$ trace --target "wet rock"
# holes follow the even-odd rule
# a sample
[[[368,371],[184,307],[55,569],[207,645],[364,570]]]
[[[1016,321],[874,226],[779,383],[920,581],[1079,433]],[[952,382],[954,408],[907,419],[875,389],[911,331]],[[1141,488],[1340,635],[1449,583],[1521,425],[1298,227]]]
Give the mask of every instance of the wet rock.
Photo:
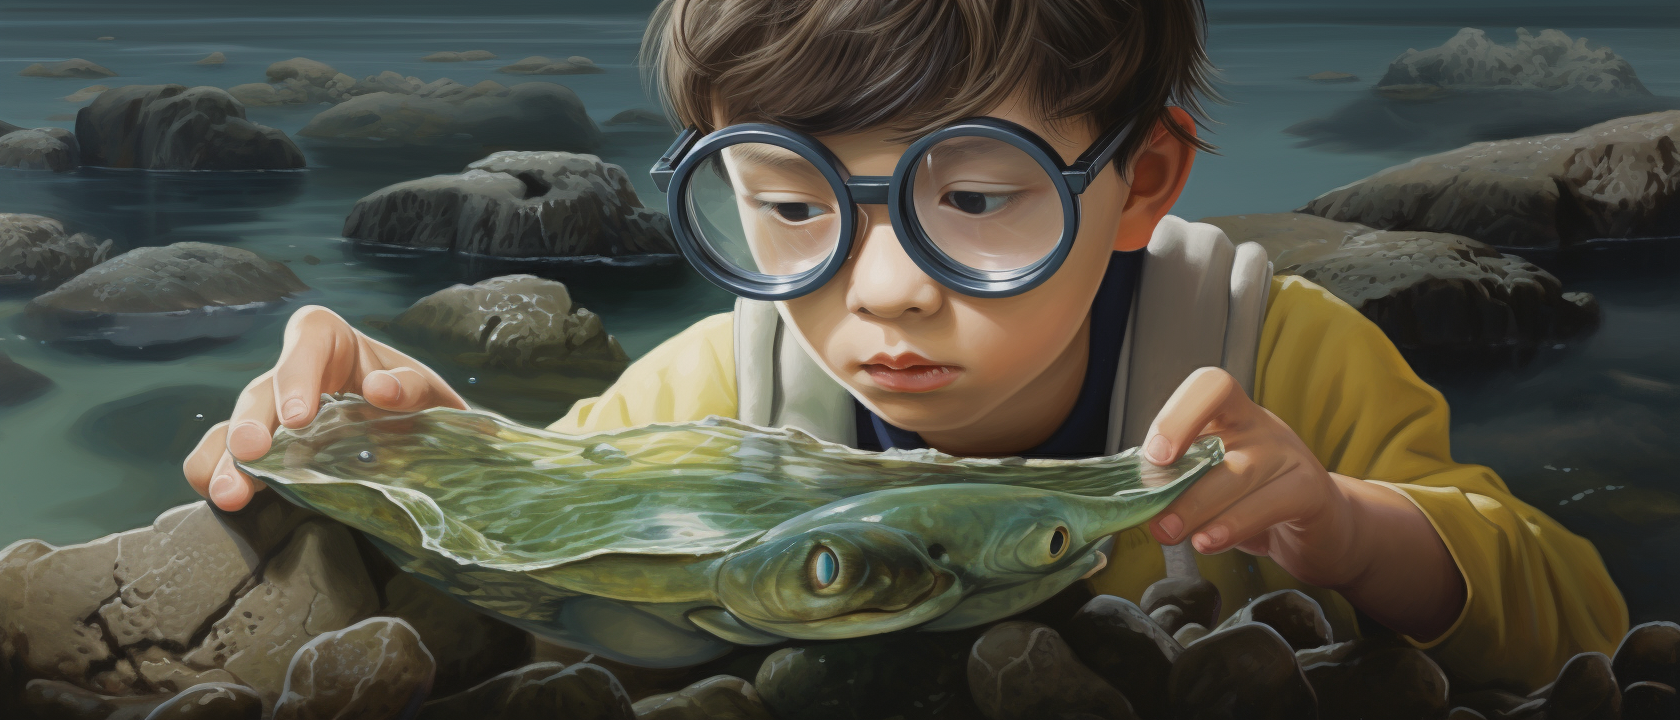
[[[601,657],[591,652],[553,643],[538,636],[532,636],[532,652],[523,662],[530,664],[557,663],[567,667],[585,663],[599,667],[616,679],[630,697],[641,698],[672,691],[697,678],[719,673],[708,670],[698,675],[693,668],[645,668]],[[743,653],[730,659],[740,664],[731,668],[732,672],[717,671],[733,675],[754,674],[772,649],[755,648],[753,653]],[[749,655],[757,655],[756,661]]]
[[[777,649],[761,665],[752,684],[775,718],[808,718],[812,720],[902,716],[907,718],[964,717],[974,715],[965,682],[969,642],[975,635],[966,633],[916,633],[873,637]]]
[[[0,692],[7,696],[0,698],[0,712],[6,711],[15,700],[17,676],[21,660],[18,656],[21,638],[13,636],[14,614],[23,607],[26,569],[30,562],[52,551],[52,546],[38,540],[28,539],[15,542],[0,551]]]
[[[441,697],[464,690],[490,677],[518,666],[531,651],[531,635],[504,623],[497,621],[406,573],[399,572],[386,583],[384,591],[385,604],[379,614],[402,619],[415,630],[434,659],[436,667],[433,694]]]
[[[1517,256],[1508,255],[1468,237],[1434,232],[1377,230],[1356,223],[1335,221],[1300,213],[1277,213],[1209,218],[1203,221],[1219,226],[1236,242],[1254,241],[1266,248],[1278,274],[1296,274],[1319,284],[1375,322],[1405,352],[1457,355],[1531,349],[1568,339],[1597,324],[1597,305],[1590,295],[1564,293],[1558,278]]]
[[[1342,83],[1359,82],[1358,76],[1349,73],[1333,71],[1325,71],[1305,76],[1305,79],[1316,82],[1325,83]]]
[[[509,65],[497,68],[498,72],[510,74],[531,75],[554,75],[602,73],[604,70],[595,65],[589,58],[574,56],[561,60],[554,60],[541,56],[531,56]]]
[[[626,264],[675,262],[678,257],[667,217],[642,205],[623,170],[594,156],[559,152],[499,152],[469,165],[465,173],[412,180],[383,188],[358,201],[344,223],[343,234],[365,244],[439,250],[506,258],[571,258],[579,262]]]
[[[1170,701],[1175,716],[1184,720],[1243,718],[1310,719],[1318,716],[1316,698],[1288,643],[1270,626],[1258,623],[1246,623],[1216,631],[1185,649],[1173,666],[1168,689]]]
[[[1661,683],[1673,688],[1680,687],[1680,626],[1673,622],[1662,621],[1645,623],[1631,629],[1623,639],[1613,656],[1612,667],[1614,675],[1623,686],[1637,682],[1650,681]]]
[[[309,289],[284,264],[268,261],[247,250],[196,242],[184,242],[162,247],[142,247],[103,263],[29,302],[25,310],[33,332],[45,339],[108,341],[117,345],[145,347],[204,338],[233,338],[251,328],[259,319],[291,297]]]
[[[92,78],[115,77],[116,73],[95,63],[79,58],[74,58],[69,60],[50,63],[34,63],[19,72],[19,76],[54,78]]]
[[[282,131],[247,121],[244,107],[225,90],[207,86],[189,88],[179,85],[131,85],[104,91],[90,105],[79,112],[75,127],[84,165],[159,170],[245,170],[302,168],[305,164],[302,153]]]
[[[967,672],[969,687],[974,700],[984,714],[992,720],[1007,720],[1085,714],[1104,718],[1119,719],[1136,717],[1127,698],[1084,665],[1056,632],[1049,627],[1028,622],[1004,622],[989,628],[975,644],[969,657]],[[1111,631],[1125,620],[1114,619],[1088,623]],[[1124,661],[1110,655],[1107,659],[1111,665]],[[1106,603],[1100,610],[1116,610],[1117,606]]]
[[[226,60],[225,54],[220,51],[216,51],[197,61],[193,64],[208,66],[217,66],[225,64]]]
[[[718,675],[695,683],[679,691],[651,696],[637,701],[633,706],[637,720],[771,720],[771,715],[751,684],[739,678],[726,675]]]
[[[1304,671],[1315,692],[1321,718],[1364,718],[1368,720],[1417,720],[1443,717],[1449,709],[1448,680],[1440,667],[1424,653],[1409,647],[1386,647],[1358,654],[1341,662],[1328,662],[1305,666]]]
[[[1208,635],[1211,630],[1197,623],[1189,623],[1180,627],[1173,635],[1173,639],[1182,646],[1186,647]]]
[[[99,241],[84,233],[68,234],[59,221],[39,215],[0,213],[0,288],[17,287],[46,290],[57,286],[107,259],[112,244],[111,240]]]
[[[340,630],[322,633],[303,646],[293,658],[281,697],[274,709],[274,720],[306,720],[351,717],[384,720],[410,716],[430,692],[436,667],[431,655],[412,626],[398,618],[372,617]]]
[[[110,89],[107,85],[93,85],[77,91],[63,98],[66,102],[79,103],[94,99],[101,93]]]
[[[1609,658],[1600,653],[1580,653],[1566,663],[1553,683],[1543,706],[1547,720],[1614,720],[1621,716],[1622,698]]]
[[[1680,701],[1674,688],[1661,682],[1643,681],[1630,684],[1622,690],[1622,720],[1672,720],[1680,715]]]
[[[1501,690],[1489,689],[1463,693],[1455,692],[1448,697],[1451,705],[1470,708],[1486,718],[1497,719],[1506,717],[1516,709],[1530,702],[1530,698]]]
[[[585,111],[583,103],[571,89],[549,82],[531,82],[505,87],[487,81],[468,88],[455,83],[440,86],[430,93],[377,92],[354,97],[317,115],[298,134],[304,137],[341,144],[375,147],[393,147],[449,145],[546,150],[591,151],[600,145],[600,131]]]
[[[1535,36],[1524,28],[1518,28],[1514,45],[1502,45],[1489,39],[1483,29],[1463,28],[1443,45],[1420,51],[1411,48],[1392,62],[1377,86],[1426,85],[1460,90],[1477,89],[1569,91],[1595,95],[1650,95],[1628,62],[1609,49],[1592,43],[1584,38],[1572,39],[1558,30],[1547,29]]]
[[[259,720],[263,714],[263,706],[260,698],[254,691],[241,685],[226,683],[205,683],[188,688],[153,710],[146,720]]]
[[[460,62],[496,59],[497,55],[483,50],[473,50],[462,52],[439,52],[428,55],[421,59],[426,62]]]
[[[1334,644],[1332,631],[1319,603],[1298,590],[1287,589],[1268,593],[1257,598],[1220,625],[1221,629],[1248,622],[1262,623],[1274,628],[1295,651]]]
[[[1180,606],[1168,604],[1159,606],[1147,616],[1160,627],[1170,633],[1174,633],[1186,623],[1184,610]]]
[[[4,353],[0,351],[0,407],[19,405],[40,396],[53,386],[52,380],[43,374],[17,363]]]
[[[501,674],[459,694],[425,703],[417,716],[418,720],[453,720],[457,718],[471,718],[487,720],[522,720],[526,718],[550,717],[583,720],[633,720],[636,716],[629,697],[611,673],[596,665],[585,663],[568,666],[553,662],[533,664]]]
[[[1353,222],[1380,229],[1452,233],[1503,247],[1558,248],[1597,238],[1662,237],[1680,234],[1680,215],[1671,211],[1680,193],[1680,110],[1610,120],[1572,133],[1473,144],[1448,152],[1422,157],[1320,195],[1299,211],[1343,222]]]
[[[642,125],[671,129],[670,122],[663,113],[641,108],[632,108],[618,113],[603,123],[608,126],[631,125]]]
[[[1149,718],[1166,716],[1168,710],[1166,688],[1172,665],[1183,650],[1180,644],[1136,605],[1127,600],[1102,594],[1091,600],[1066,623],[1061,635],[1085,666],[1124,695],[1138,715]]]
[[[1146,612],[1152,613],[1166,605],[1177,606],[1183,610],[1182,623],[1196,623],[1211,628],[1217,624],[1221,610],[1221,598],[1217,589],[1211,582],[1201,578],[1166,578],[1150,585],[1140,599],[1139,606]],[[1176,627],[1168,631],[1176,631]]]
[[[297,57],[273,63],[266,70],[266,77],[270,83],[282,83],[288,80],[297,79],[312,84],[324,84],[337,76],[339,72],[325,63],[301,57]]]
[[[21,169],[49,170],[55,172],[68,172],[78,167],[80,156],[77,142],[73,132],[60,128],[39,128],[8,133],[0,136],[0,166]]]
[[[456,362],[474,367],[503,370],[569,370],[614,375],[625,367],[628,358],[616,339],[605,332],[598,315],[574,305],[565,284],[528,275],[510,275],[486,280],[470,286],[458,284],[421,299],[390,323],[387,329],[395,336],[448,353]]]
[[[157,707],[170,698],[170,694],[157,694],[134,696],[110,696],[97,693],[63,682],[44,679],[29,680],[25,687],[21,703],[24,709],[42,720],[144,720]]]

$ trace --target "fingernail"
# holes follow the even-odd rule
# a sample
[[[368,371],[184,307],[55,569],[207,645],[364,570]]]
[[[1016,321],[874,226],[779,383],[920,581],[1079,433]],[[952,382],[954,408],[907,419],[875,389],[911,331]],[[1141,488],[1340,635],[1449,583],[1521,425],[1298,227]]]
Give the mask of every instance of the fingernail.
[[[1158,434],[1151,437],[1145,445],[1145,454],[1152,463],[1159,465],[1169,463],[1171,449],[1169,441],[1162,435]]]
[[[238,451],[247,451],[260,447],[265,439],[262,427],[258,423],[246,421],[234,426],[229,435],[229,447]]]
[[[1163,517],[1158,521],[1158,525],[1163,532],[1171,539],[1176,539],[1183,530],[1183,522],[1180,517],[1175,514],[1170,514]]]
[[[303,419],[304,414],[306,411],[306,404],[302,399],[294,398],[285,402],[282,412],[283,419],[289,422]]]
[[[213,477],[208,489],[211,499],[216,505],[221,506],[234,498],[237,488],[233,476],[223,474]]]
[[[1223,545],[1228,537],[1228,530],[1222,526],[1216,526],[1197,534],[1196,539],[1196,543],[1198,550],[1206,550],[1216,548]]]

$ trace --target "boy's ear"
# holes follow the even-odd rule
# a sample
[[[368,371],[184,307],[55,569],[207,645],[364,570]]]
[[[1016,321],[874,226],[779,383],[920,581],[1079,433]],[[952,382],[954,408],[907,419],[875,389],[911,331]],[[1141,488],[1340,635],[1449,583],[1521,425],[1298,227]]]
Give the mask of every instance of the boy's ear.
[[[1191,137],[1196,137],[1196,124],[1186,110],[1177,106],[1168,108],[1168,116],[1153,130],[1148,141],[1139,151],[1132,165],[1131,182],[1114,246],[1117,251],[1140,250],[1147,245],[1157,224],[1170,211],[1186,184],[1197,150],[1194,146],[1181,140],[1167,129],[1164,123],[1174,122]]]

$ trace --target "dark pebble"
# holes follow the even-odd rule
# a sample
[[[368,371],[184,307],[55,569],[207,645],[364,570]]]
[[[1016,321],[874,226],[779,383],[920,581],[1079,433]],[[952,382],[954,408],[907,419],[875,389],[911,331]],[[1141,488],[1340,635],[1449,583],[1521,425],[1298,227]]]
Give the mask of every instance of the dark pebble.
[[[1214,632],[1184,650],[1173,667],[1169,682],[1169,696],[1174,715],[1181,720],[1310,720],[1317,717],[1317,702],[1313,691],[1296,660],[1294,652],[1275,629],[1263,624],[1247,623]]]
[[[1162,605],[1147,615],[1157,625],[1170,633],[1176,633],[1178,629],[1187,624],[1186,618],[1184,610],[1176,605]]]
[[[783,648],[770,655],[758,669],[752,685],[775,717],[846,720],[900,716],[909,720],[915,718],[971,717],[976,714],[965,685],[968,649],[977,633],[903,633]]]
[[[1487,720],[1486,716],[1472,708],[1460,706],[1452,709],[1446,717],[1446,720]]]
[[[1637,682],[1652,681],[1680,689],[1680,625],[1667,621],[1646,623],[1632,628],[1615,651],[1612,667],[1615,676],[1623,687]]]
[[[1221,608],[1221,599],[1218,589],[1210,582],[1201,578],[1166,578],[1150,585],[1142,595],[1139,605],[1147,613],[1152,613],[1162,606],[1171,605],[1179,607],[1183,612],[1182,624],[1196,623],[1212,629],[1218,624]]]
[[[1222,625],[1228,627],[1244,622],[1257,622],[1270,626],[1280,634],[1293,649],[1301,650],[1334,644],[1331,628],[1318,603],[1310,597],[1293,588],[1271,592],[1259,597],[1236,613]]]
[[[629,696],[613,674],[597,665],[585,663],[566,666],[556,662],[542,662],[505,672],[456,695],[428,702],[421,707],[417,720],[451,720],[457,718],[472,718],[476,720],[522,720],[526,718],[565,718],[569,720],[633,720],[635,716]]]
[[[306,720],[347,717],[381,720],[410,717],[431,689],[437,664],[412,626],[400,618],[373,617],[337,631],[322,633],[298,650],[290,662],[285,685],[273,713],[275,720]]]
[[[1124,695],[1138,715],[1147,718],[1162,717],[1169,711],[1165,689],[1172,665],[1184,649],[1133,602],[1115,596],[1103,595],[1092,599],[1068,621],[1062,636],[1080,660],[1101,678]]]
[[[1111,720],[1128,720],[1137,717],[1126,697],[1081,663],[1056,631],[1041,624],[1017,621],[1000,623],[988,629],[974,645],[968,660],[967,679],[974,701],[990,720],[1031,720],[1084,714]]]
[[[1409,647],[1386,647],[1357,655],[1338,663],[1321,663],[1306,667],[1304,671],[1315,691],[1321,716],[1328,718],[1360,718],[1364,720],[1431,720],[1444,717],[1449,709],[1447,678],[1440,667],[1423,652]]]
[[[1489,718],[1503,717],[1516,708],[1529,702],[1529,698],[1502,690],[1494,689],[1485,689],[1471,692],[1454,693],[1449,696],[1450,703],[1454,705],[1468,707]]]
[[[229,683],[205,683],[189,687],[153,710],[146,720],[259,720],[263,713],[263,706],[260,696],[253,690],[245,686]]]
[[[1615,720],[1620,716],[1622,700],[1616,677],[1612,673],[1610,658],[1600,653],[1581,653],[1570,659],[1560,671],[1545,702],[1544,711],[1548,720]]]
[[[1666,684],[1650,681],[1641,681],[1629,685],[1622,690],[1622,720],[1673,720],[1680,717],[1680,702],[1674,688]]]
[[[771,720],[771,716],[751,684],[738,677],[722,675],[705,679],[676,692],[651,696],[638,701],[632,705],[638,720]]]
[[[1190,623],[1182,626],[1174,633],[1173,638],[1180,646],[1186,647],[1193,643],[1210,634],[1211,630],[1197,623]]]

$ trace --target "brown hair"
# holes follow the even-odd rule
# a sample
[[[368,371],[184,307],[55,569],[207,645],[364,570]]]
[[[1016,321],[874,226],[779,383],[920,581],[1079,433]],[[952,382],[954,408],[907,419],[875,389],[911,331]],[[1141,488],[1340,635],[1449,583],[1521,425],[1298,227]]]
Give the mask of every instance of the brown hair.
[[[1167,104],[1180,105],[1205,127],[1206,116],[1197,96],[1218,99],[1211,86],[1212,67],[1205,53],[1205,12],[1200,0],[664,0],[654,13],[644,40],[642,62],[680,123],[711,131],[713,107],[721,108],[732,121],[768,121],[812,134],[853,132],[890,127],[905,140],[964,117],[979,115],[997,106],[1026,83],[1037,110],[1050,121],[1089,119],[1099,130],[1133,114],[1143,129],[1162,124],[1180,139],[1205,151],[1213,148],[1167,117]],[[1129,158],[1150,133],[1136,133],[1116,157]]]

